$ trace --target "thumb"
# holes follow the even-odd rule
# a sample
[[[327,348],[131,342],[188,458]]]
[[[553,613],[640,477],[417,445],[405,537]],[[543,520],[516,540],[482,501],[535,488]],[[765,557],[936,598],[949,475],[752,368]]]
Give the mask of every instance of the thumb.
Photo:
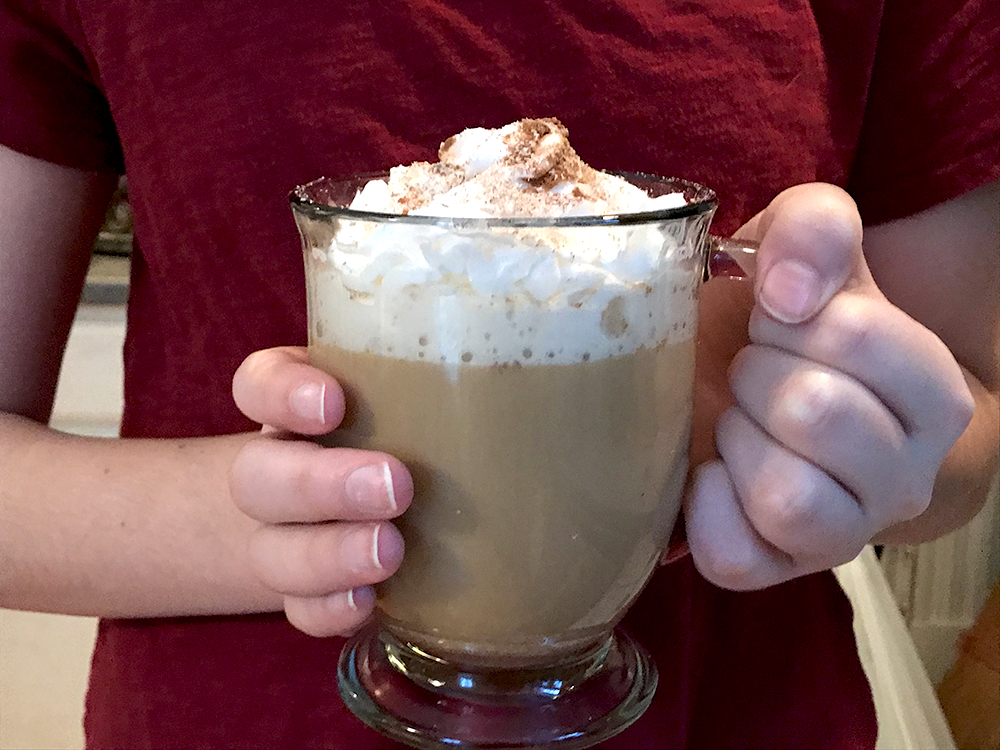
[[[814,183],[796,186],[780,193],[765,210],[745,226],[738,234],[756,237],[760,244],[755,282],[755,295],[762,308],[772,317],[783,323],[795,324],[803,322],[815,316],[837,292],[846,286],[872,283],[862,252],[862,223],[854,200],[843,190],[830,184]]]

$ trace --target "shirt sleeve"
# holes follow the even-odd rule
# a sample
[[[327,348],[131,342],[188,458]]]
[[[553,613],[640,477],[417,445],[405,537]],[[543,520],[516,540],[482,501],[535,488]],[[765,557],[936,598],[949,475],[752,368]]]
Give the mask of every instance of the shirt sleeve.
[[[68,23],[60,21],[34,3],[5,0],[0,5],[0,142],[19,152],[61,165],[92,171],[122,173],[124,169],[122,152],[109,106],[87,63],[85,56],[72,41]]]
[[[1000,177],[1000,1],[994,0],[886,0],[861,134],[849,185],[866,223],[880,223],[910,215],[956,197]]]

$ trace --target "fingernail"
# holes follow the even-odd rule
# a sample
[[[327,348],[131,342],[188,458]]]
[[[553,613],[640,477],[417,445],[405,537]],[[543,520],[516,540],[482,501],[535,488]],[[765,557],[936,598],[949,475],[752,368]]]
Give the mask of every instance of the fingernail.
[[[812,267],[800,261],[794,260],[782,260],[769,269],[762,282],[760,290],[760,302],[770,315],[782,322],[789,323],[798,323],[807,319],[816,312],[820,304],[821,288],[820,277]]]
[[[345,481],[345,492],[348,498],[359,507],[367,509],[387,509],[393,513],[398,509],[391,472],[388,462],[384,461],[380,464],[363,466],[356,469],[349,474]]]
[[[380,524],[375,527],[372,537],[372,558],[374,563],[377,568],[382,569],[383,565],[380,558],[379,547],[379,539],[382,526]]]
[[[383,523],[376,524],[359,524],[352,531],[341,548],[342,560],[348,569],[358,574],[370,574],[373,568],[377,570],[385,570],[387,559],[391,559],[393,553],[391,549],[382,550],[383,546],[390,547],[393,541],[391,535],[382,534]]]
[[[348,608],[352,611],[357,611],[371,608],[374,604],[376,597],[373,587],[368,585],[362,585],[347,591],[345,597]],[[331,596],[328,599],[331,609],[339,610],[342,606],[339,593]]]
[[[325,393],[326,387],[325,383],[320,384],[314,383],[305,383],[294,390],[289,397],[289,405],[293,412],[304,419],[311,421],[319,420],[320,424],[325,423]]]

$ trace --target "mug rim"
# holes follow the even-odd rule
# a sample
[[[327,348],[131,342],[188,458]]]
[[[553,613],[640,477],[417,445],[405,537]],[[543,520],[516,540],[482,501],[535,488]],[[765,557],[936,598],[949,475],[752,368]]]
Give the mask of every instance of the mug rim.
[[[530,217],[526,216],[500,217],[462,217],[387,213],[352,209],[320,202],[311,198],[309,193],[324,185],[343,185],[356,184],[360,189],[367,180],[386,178],[388,171],[363,173],[342,177],[322,177],[295,187],[287,196],[294,211],[311,219],[341,219],[385,223],[393,223],[461,229],[496,228],[568,228],[602,226],[623,226],[663,222],[709,214],[715,210],[718,204],[717,194],[710,188],[686,179],[660,176],[639,172],[601,170],[607,174],[623,178],[634,184],[638,182],[670,184],[689,197],[689,202],[682,206],[646,211],[575,216]]]

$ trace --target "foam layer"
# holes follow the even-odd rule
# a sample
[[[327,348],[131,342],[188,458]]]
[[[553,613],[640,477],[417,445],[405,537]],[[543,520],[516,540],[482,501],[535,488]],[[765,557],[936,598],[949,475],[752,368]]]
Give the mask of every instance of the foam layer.
[[[646,290],[601,290],[580,306],[519,305],[502,296],[452,293],[445,287],[411,287],[392,294],[384,290],[361,296],[347,288],[332,269],[313,276],[314,314],[330,322],[317,324],[313,332],[315,341],[353,350],[398,358],[456,365],[541,364],[569,364],[631,353],[643,346],[688,339],[693,335],[694,293],[679,274],[666,274],[654,280]],[[331,331],[338,320],[346,322]]]
[[[327,322],[311,332],[317,342],[391,357],[456,365],[567,364],[626,354],[642,347],[692,337],[698,275],[691,262],[698,252],[678,223],[556,228],[462,228],[341,218],[329,248],[313,250],[310,289],[313,319]],[[419,163],[393,169],[388,182],[372,181],[360,192],[350,207],[367,211],[467,217],[582,215],[647,211],[684,204],[683,196],[670,195],[654,199],[622,179],[596,171],[584,164],[569,146],[565,129],[555,120],[517,122],[497,130],[470,129],[442,143],[440,163]]]

